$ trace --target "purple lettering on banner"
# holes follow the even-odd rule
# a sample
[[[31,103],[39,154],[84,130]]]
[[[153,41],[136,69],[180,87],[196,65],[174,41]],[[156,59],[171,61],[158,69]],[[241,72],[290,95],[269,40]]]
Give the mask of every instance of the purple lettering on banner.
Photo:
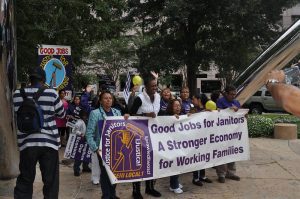
[[[102,131],[101,141],[102,143],[102,158],[105,163],[110,167],[110,169],[118,180],[130,180],[135,179],[148,178],[153,177],[153,155],[152,146],[148,130],[148,120],[106,120],[105,122],[99,123],[99,131]]]

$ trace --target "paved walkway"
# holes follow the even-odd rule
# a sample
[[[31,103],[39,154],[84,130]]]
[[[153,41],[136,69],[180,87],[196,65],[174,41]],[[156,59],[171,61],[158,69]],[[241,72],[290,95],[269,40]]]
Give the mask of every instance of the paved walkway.
[[[207,169],[207,176],[213,180],[213,184],[206,184],[202,187],[197,187],[191,183],[192,173],[185,174],[180,176],[180,181],[183,185],[184,194],[176,195],[168,190],[169,183],[169,179],[167,178],[157,180],[157,189],[162,192],[162,198],[182,198],[186,199],[215,198],[222,198],[229,199],[236,198],[255,199],[259,198],[276,199],[284,199],[288,198],[293,199],[300,198],[300,140],[294,140],[290,141],[271,139],[260,139],[250,139],[251,155],[251,160],[237,163],[237,173],[241,178],[240,182],[230,180],[226,180],[226,184],[221,184],[217,182],[217,177],[214,169]],[[72,166],[68,166],[61,164],[60,169],[60,198],[65,199],[73,198],[80,199],[88,199],[101,198],[100,185],[93,185],[90,181],[90,174],[84,173],[79,177],[74,177]],[[0,181],[0,198],[7,199],[13,198],[13,188],[16,180]],[[120,198],[131,198],[131,193],[132,189],[131,184],[121,184],[117,186],[117,193]],[[42,182],[38,171],[34,186],[34,198],[38,199],[43,198],[42,193]],[[145,199],[152,198],[145,195]],[[144,191],[144,182],[142,189]]]

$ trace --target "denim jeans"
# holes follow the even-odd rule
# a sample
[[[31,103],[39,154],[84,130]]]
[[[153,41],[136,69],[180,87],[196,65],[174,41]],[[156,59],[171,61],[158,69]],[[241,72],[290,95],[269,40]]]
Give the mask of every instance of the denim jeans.
[[[179,188],[179,175],[173,175],[175,176],[170,176],[170,186],[172,189],[176,189]]]

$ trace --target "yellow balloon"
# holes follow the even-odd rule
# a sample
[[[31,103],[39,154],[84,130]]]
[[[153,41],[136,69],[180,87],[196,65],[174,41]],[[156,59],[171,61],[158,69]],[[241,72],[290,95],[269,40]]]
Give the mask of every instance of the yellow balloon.
[[[215,102],[211,100],[207,101],[207,103],[205,104],[205,108],[208,110],[217,110],[217,107]]]
[[[135,75],[132,80],[133,81],[133,85],[141,85],[142,83],[142,79],[139,75]]]

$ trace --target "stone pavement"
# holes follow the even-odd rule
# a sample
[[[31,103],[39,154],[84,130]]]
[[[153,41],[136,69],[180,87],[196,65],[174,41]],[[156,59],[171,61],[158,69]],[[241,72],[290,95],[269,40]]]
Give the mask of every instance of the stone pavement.
[[[192,177],[191,173],[180,175],[180,181],[183,186],[184,193],[176,195],[168,190],[169,184],[169,178],[158,179],[156,186],[163,196],[160,198],[181,198],[185,199],[202,198],[223,198],[227,199],[236,198],[255,199],[259,198],[274,199],[284,199],[288,198],[293,199],[300,198],[300,140],[290,140],[292,141],[260,138],[250,140],[251,159],[249,161],[237,162],[237,173],[241,178],[240,182],[233,181],[227,179],[225,184],[218,183],[216,174],[214,169],[207,169],[206,172],[208,177],[213,180],[213,184],[206,184],[202,187],[197,187],[191,183]],[[101,198],[100,185],[93,185],[90,181],[90,173],[84,173],[79,177],[73,176],[72,164],[68,166],[60,164],[60,191],[59,196],[63,199],[88,199]],[[7,199],[13,198],[13,189],[16,179],[8,181],[0,181],[0,198]],[[129,182],[128,184],[119,184],[117,187],[117,195],[121,198],[131,198],[132,186]],[[43,198],[42,191],[42,183],[39,169],[37,175],[34,185],[34,198],[38,199]],[[152,198],[143,194],[145,199]],[[144,183],[143,183],[142,192],[144,189]]]

